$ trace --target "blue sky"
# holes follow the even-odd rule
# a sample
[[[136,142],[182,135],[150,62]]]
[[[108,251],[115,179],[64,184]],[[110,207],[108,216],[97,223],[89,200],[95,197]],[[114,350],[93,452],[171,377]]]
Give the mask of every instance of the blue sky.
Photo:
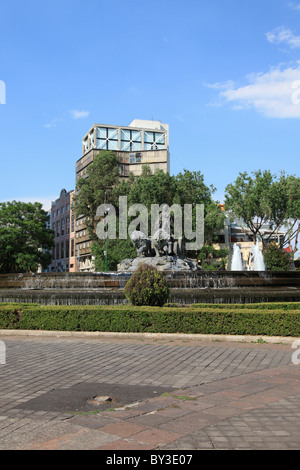
[[[281,170],[299,176],[300,122],[300,1],[270,0],[158,0],[117,0],[110,2],[99,0],[53,0],[49,2],[38,0],[2,0],[0,7],[0,103],[5,83],[5,104],[0,104],[0,200],[35,200],[47,203],[58,197],[62,188],[69,190],[75,187],[75,162],[81,155],[81,139],[95,122],[128,126],[133,119],[155,119],[170,125],[171,174],[176,174],[185,169],[202,171],[206,184],[216,186],[215,198],[222,201],[226,185],[234,181],[240,172],[269,169],[277,175]]]

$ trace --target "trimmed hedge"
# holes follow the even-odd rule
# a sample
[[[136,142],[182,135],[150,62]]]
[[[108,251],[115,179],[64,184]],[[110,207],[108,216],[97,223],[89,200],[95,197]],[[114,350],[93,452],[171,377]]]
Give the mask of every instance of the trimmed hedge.
[[[300,303],[289,303],[291,304],[257,305],[219,305],[184,307],[138,307],[125,305],[115,306],[44,306],[33,304],[16,305],[12,304],[0,304],[0,329],[43,330],[66,331],[134,332],[208,334],[285,336],[300,337]]]
[[[243,309],[268,310],[296,310],[300,309],[300,302],[270,302],[266,303],[262,303],[240,304],[222,304],[196,303],[188,305],[191,308],[197,308],[211,309],[211,308],[216,310],[221,309],[239,310]],[[173,304],[165,304],[165,306],[172,307],[184,307],[184,304]]]

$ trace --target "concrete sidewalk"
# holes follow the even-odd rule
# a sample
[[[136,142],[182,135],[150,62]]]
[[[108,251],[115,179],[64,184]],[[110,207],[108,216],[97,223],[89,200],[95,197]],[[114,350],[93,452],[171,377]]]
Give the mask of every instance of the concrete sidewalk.
[[[184,451],[200,449],[300,449],[300,366],[292,363],[291,341],[262,343],[258,337],[255,342],[230,342],[230,338],[214,341],[196,337],[190,338],[179,335],[156,337],[100,335],[96,336],[76,335],[63,336],[57,332],[47,335],[17,335],[6,332],[0,338],[6,344],[7,358],[6,365],[0,365],[0,449],[21,450],[91,450],[96,449],[109,451],[128,450]]]

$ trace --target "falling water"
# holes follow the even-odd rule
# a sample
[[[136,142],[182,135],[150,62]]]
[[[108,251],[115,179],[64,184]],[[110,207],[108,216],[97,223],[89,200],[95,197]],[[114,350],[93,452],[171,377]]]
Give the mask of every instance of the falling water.
[[[256,243],[253,247],[252,251],[254,258],[254,270],[257,271],[265,271],[265,265],[262,252],[260,250],[258,242],[256,242]]]
[[[233,255],[231,265],[231,270],[234,271],[242,271],[243,269],[242,257],[240,247],[235,243],[233,247]]]

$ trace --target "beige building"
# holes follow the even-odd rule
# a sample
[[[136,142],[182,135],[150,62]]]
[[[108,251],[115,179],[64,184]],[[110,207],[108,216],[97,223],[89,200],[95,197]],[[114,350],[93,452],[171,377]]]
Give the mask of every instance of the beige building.
[[[74,193],[74,191],[71,191],[70,194],[70,237],[69,244],[70,242],[69,255],[69,272],[77,272],[78,270],[77,259],[76,255],[75,234],[75,218],[72,209],[72,201]]]
[[[64,189],[62,189],[59,198],[52,202],[50,219],[51,221],[51,227],[54,232],[55,236],[53,252],[53,258],[50,267],[50,272],[74,272],[77,270],[75,253],[75,221],[72,214],[71,207],[73,194],[73,190],[68,192]]]
[[[76,178],[84,176],[87,166],[92,163],[95,156],[102,150],[113,150],[120,159],[120,175],[126,177],[131,173],[135,175],[140,175],[142,170],[142,165],[148,164],[153,172],[159,169],[169,172],[170,168],[169,143],[169,126],[158,121],[154,121],[135,120],[127,127],[95,124],[87,133],[82,140],[82,157],[76,162]]]
[[[93,161],[96,155],[102,150],[111,150],[118,156],[120,163],[120,176],[126,178],[132,173],[137,177],[141,174],[143,165],[148,165],[153,173],[158,170],[162,170],[166,172],[170,172],[169,135],[169,126],[158,121],[141,120],[135,119],[128,127],[99,124],[94,124],[82,139],[82,156],[76,163],[76,179],[86,176],[86,169]],[[93,260],[91,253],[91,243],[83,218],[75,220],[75,246],[76,258],[78,262],[78,270],[82,272],[94,271]]]

